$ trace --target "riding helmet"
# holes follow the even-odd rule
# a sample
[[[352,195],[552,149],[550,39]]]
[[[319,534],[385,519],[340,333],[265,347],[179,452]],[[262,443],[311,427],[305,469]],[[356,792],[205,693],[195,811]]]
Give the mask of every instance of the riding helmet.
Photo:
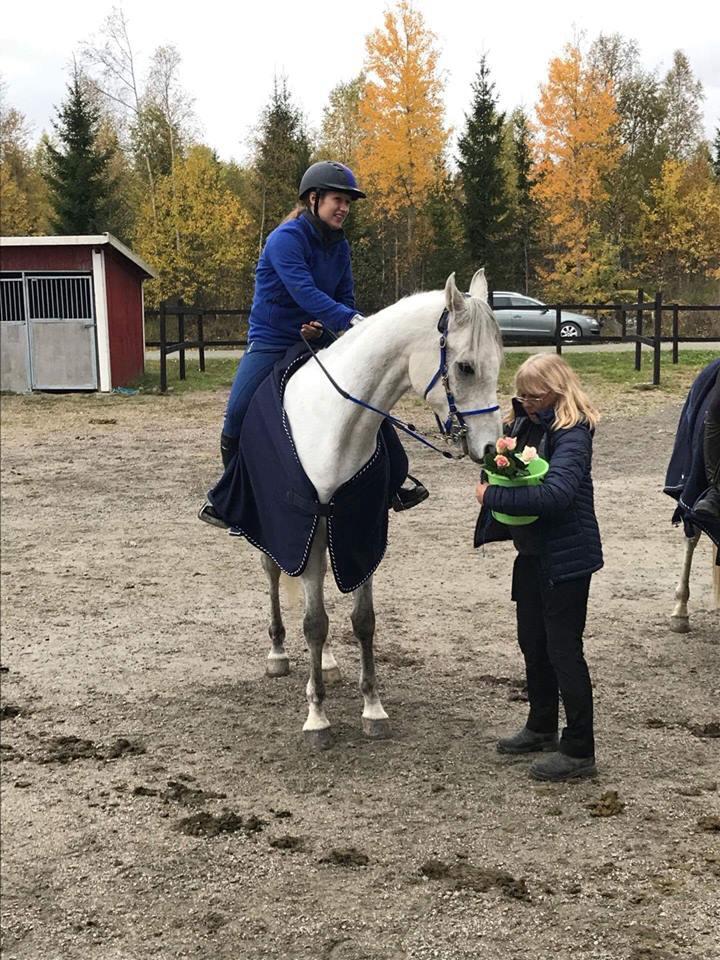
[[[335,161],[321,161],[313,164],[305,171],[300,183],[298,194],[302,200],[309,191],[336,191],[350,194],[352,201],[365,198],[366,194],[358,188],[356,179],[350,168],[343,164]]]

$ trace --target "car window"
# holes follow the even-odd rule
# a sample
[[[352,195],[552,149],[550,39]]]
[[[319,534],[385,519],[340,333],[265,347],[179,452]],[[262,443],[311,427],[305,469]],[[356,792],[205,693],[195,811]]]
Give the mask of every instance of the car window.
[[[512,306],[516,308],[536,307],[540,305],[536,302],[527,298],[521,297],[512,297],[511,300]]]
[[[511,303],[511,298],[503,296],[493,296],[493,309],[510,309],[512,304]]]

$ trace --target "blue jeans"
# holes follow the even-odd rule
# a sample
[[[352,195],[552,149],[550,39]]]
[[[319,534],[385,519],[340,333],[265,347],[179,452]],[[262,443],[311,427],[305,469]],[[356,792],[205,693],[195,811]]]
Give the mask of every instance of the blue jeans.
[[[274,347],[254,341],[250,343],[238,367],[232,386],[226,409],[223,432],[228,437],[239,438],[243,419],[255,391],[263,379],[268,375],[275,363],[285,355],[287,347]]]

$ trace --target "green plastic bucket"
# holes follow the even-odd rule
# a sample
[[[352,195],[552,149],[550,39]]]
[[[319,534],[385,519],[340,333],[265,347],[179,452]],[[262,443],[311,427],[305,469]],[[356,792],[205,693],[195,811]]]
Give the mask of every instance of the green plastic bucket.
[[[508,487],[540,485],[549,468],[549,463],[543,459],[538,457],[528,463],[529,476],[511,478],[487,472],[488,482],[492,485],[496,485]],[[501,523],[514,526],[526,525],[534,522],[539,518],[535,516],[512,516],[492,510],[492,516]]]

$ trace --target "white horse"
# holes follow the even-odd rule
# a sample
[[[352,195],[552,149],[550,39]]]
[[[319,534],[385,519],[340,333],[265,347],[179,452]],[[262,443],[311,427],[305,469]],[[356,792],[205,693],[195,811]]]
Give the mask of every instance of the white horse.
[[[502,337],[487,301],[488,291],[483,269],[475,273],[468,298],[457,289],[453,273],[442,291],[417,293],[359,323],[319,355],[327,372],[349,395],[386,412],[410,389],[424,396],[454,441],[475,461],[480,461],[488,444],[494,443],[502,430],[497,402],[497,379],[502,357]],[[327,503],[342,484],[352,478],[374,454],[382,416],[341,396],[319,364],[311,359],[289,380],[284,397],[284,407],[298,457],[322,504]],[[303,629],[311,661],[307,688],[308,716],[303,728],[307,742],[320,749],[330,745],[330,724],[324,706],[326,683],[340,678],[339,669],[327,642],[328,622],[322,593],[327,566],[327,525],[320,516],[302,581],[305,603]],[[364,733],[372,738],[389,736],[389,722],[377,690],[373,651],[375,620],[371,577],[353,593],[352,621],[354,634],[361,646],[360,689],[364,699],[362,722]],[[290,671],[279,599],[280,569],[265,553],[261,560],[270,585],[270,650],[266,669],[270,677],[284,676]]]

